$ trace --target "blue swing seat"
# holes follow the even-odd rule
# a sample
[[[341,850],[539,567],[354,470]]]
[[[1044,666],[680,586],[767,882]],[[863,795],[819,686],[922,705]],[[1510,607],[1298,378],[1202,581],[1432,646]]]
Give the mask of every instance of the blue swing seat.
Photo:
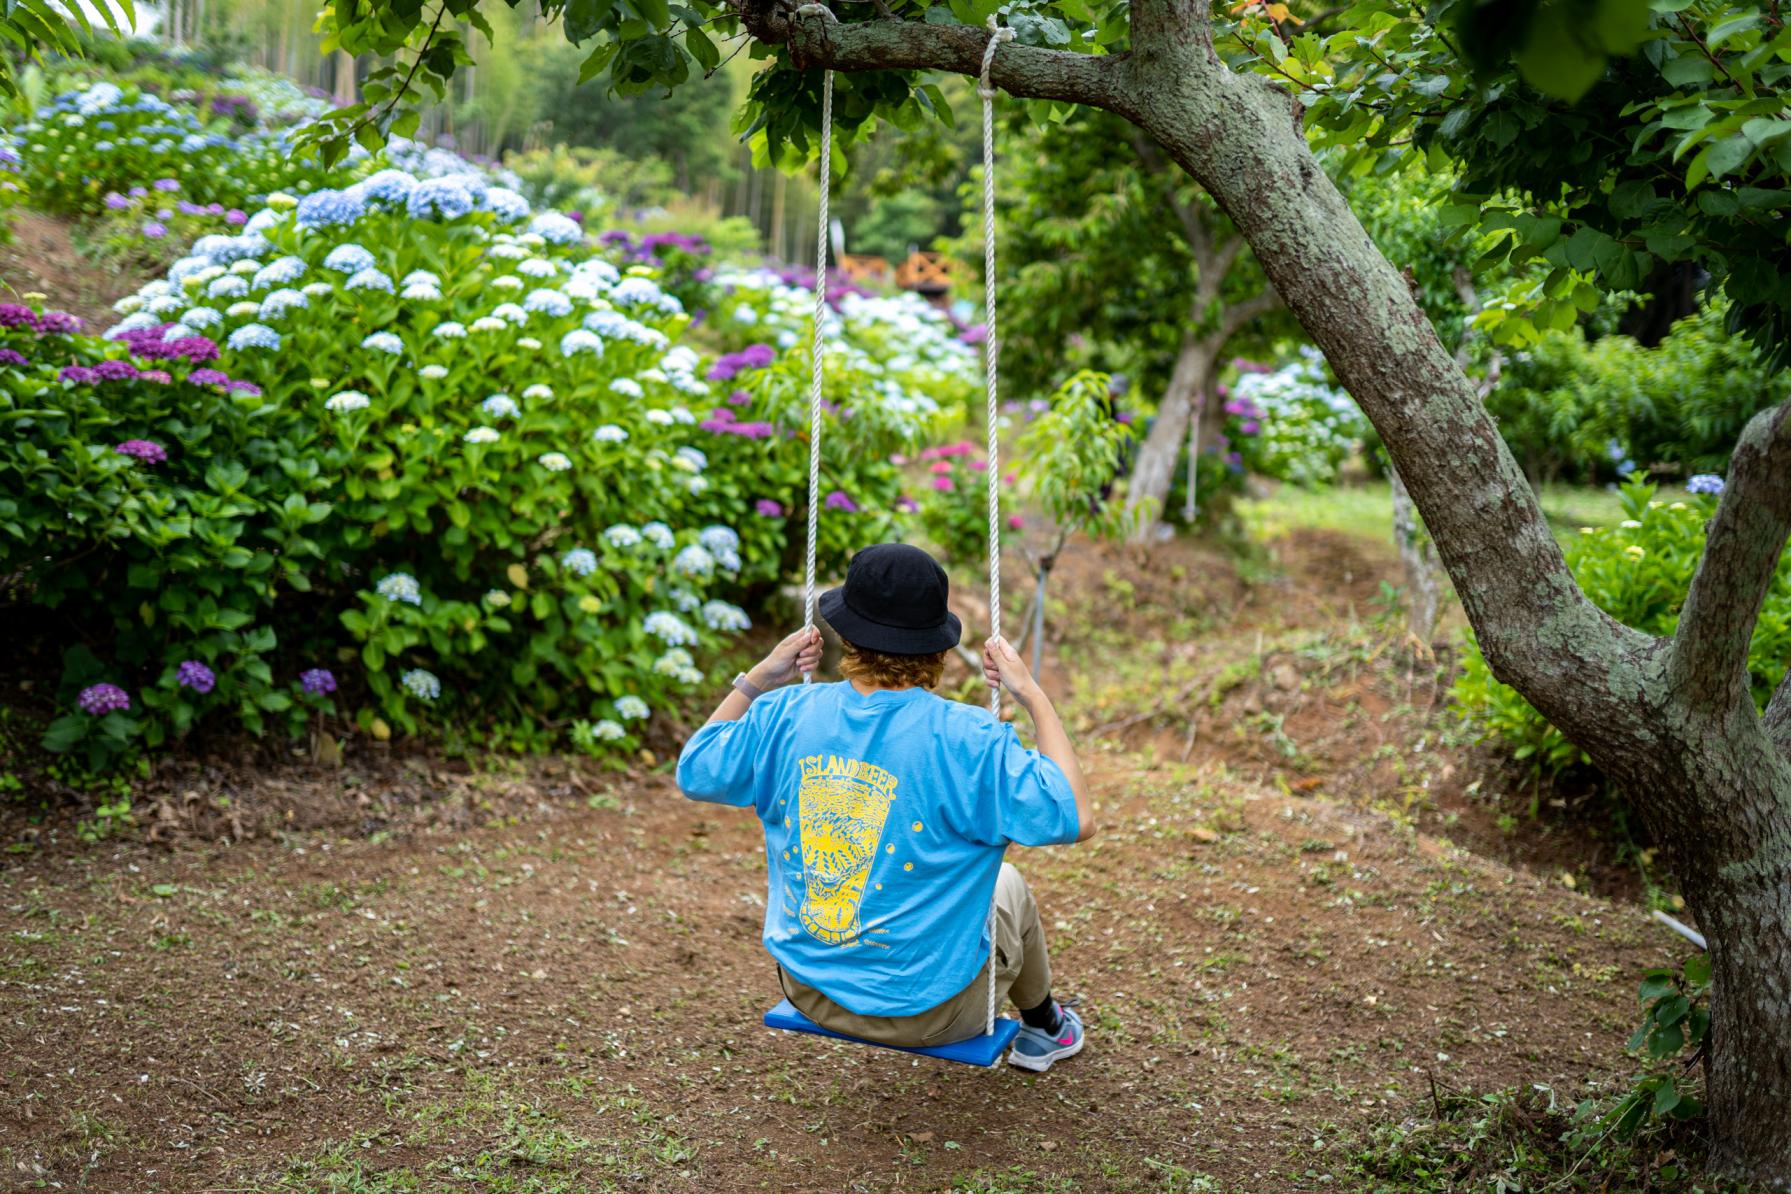
[[[996,1018],[993,1034],[982,1034],[960,1042],[935,1047],[907,1047],[887,1045],[831,1031],[816,1024],[785,999],[764,1015],[763,1022],[767,1027],[843,1040],[851,1043],[891,1049],[952,1062],[985,1067],[993,1066],[1012,1043],[1021,1026],[1017,1020],[1005,1017]]]

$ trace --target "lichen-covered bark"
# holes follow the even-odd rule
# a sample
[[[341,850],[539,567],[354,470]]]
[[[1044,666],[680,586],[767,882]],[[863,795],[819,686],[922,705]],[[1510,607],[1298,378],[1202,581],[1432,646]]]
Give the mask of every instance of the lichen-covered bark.
[[[1131,52],[1100,59],[1025,47],[1004,47],[994,59],[993,81],[1012,95],[1074,101],[1114,111],[1154,137],[1236,222],[1268,277],[1375,426],[1426,523],[1494,674],[1519,690],[1625,788],[1668,857],[1710,942],[1715,975],[1709,1093],[1719,1168],[1778,1190],[1791,1187],[1791,932],[1791,684],[1763,719],[1730,681],[1734,649],[1751,634],[1763,560],[1777,557],[1791,522],[1791,438],[1784,416],[1752,427],[1741,449],[1759,478],[1740,487],[1763,505],[1750,511],[1731,494],[1697,583],[1680,647],[1621,626],[1593,606],[1575,584],[1533,494],[1467,378],[1443,348],[1399,273],[1382,257],[1306,147],[1291,99],[1263,79],[1229,72],[1214,54],[1201,0],[1133,0]],[[769,0],[739,0],[746,27],[760,40],[789,43],[796,63],[847,69],[923,68],[978,73],[985,32],[889,19],[839,25],[813,14],[791,21]]]
[[[1744,430],[1731,459],[1727,486],[1719,510],[1709,527],[1705,554],[1694,578],[1677,631],[1669,682],[1689,700],[1707,708],[1730,708],[1748,699],[1750,639],[1791,529],[1791,402],[1759,413]]]

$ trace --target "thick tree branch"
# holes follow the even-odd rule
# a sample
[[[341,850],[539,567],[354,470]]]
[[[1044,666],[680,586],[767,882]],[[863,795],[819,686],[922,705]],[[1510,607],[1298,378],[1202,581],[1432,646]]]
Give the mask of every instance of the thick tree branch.
[[[1229,339],[1252,321],[1282,307],[1281,297],[1272,286],[1241,302],[1225,308],[1215,339],[1215,355]]]
[[[974,77],[979,75],[988,34],[984,28],[881,19],[843,24],[819,12],[799,13],[775,0],[734,0],[746,29],[761,42],[788,45],[793,64],[800,68],[829,68],[841,71],[898,70],[943,70]],[[995,86],[1017,97],[1070,101],[1123,112],[1126,107],[1125,55],[1099,56],[1035,48],[1009,42],[996,52],[990,76]]]
[[[1791,762],[1791,672],[1787,672],[1765,713],[1765,725],[1770,736],[1782,755]]]
[[[1381,255],[1305,143],[1296,102],[1260,77],[1229,71],[1213,52],[1206,0],[1133,0],[1131,51],[1126,55],[1090,56],[1009,45],[994,55],[993,82],[1012,95],[1068,101],[1111,110],[1149,133],[1236,224],[1273,286],[1322,350],[1379,433],[1432,534],[1495,676],[1515,686],[1572,739],[1617,750],[1626,699],[1661,648],[1657,640],[1622,626],[1593,606],[1576,584],[1531,490],[1472,385],[1441,344],[1399,272]],[[788,44],[795,65],[846,70],[930,69],[977,75],[988,34],[979,28],[886,20],[837,24],[817,10],[796,18],[788,0],[735,0],[747,30],[765,43]]]
[[[1710,524],[1704,555],[1692,583],[1674,642],[1668,675],[1679,694],[1696,705],[1716,710],[1732,709],[1738,700],[1749,700],[1748,653],[1753,631],[1791,528],[1791,403],[1783,403],[1756,416],[1743,432],[1731,460],[1728,483],[1716,516]]]

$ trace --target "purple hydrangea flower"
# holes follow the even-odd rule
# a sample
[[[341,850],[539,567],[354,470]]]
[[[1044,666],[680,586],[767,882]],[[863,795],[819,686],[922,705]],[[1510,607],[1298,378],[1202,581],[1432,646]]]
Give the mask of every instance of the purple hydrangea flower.
[[[131,702],[127,693],[117,686],[109,683],[100,683],[85,688],[78,697],[77,704],[82,711],[94,716],[101,716],[114,711],[130,710]]]
[[[1721,477],[1713,474],[1698,474],[1689,479],[1686,486],[1688,493],[1702,495],[1721,495],[1725,488],[1725,483]]]
[[[128,361],[115,359],[109,359],[100,362],[91,368],[91,372],[98,380],[127,380],[136,378],[139,374],[139,369]]]
[[[154,181],[152,184],[153,190],[164,192],[172,192],[180,189],[180,184],[178,180],[173,178],[163,178]]]
[[[84,322],[78,317],[64,311],[45,311],[36,320],[37,330],[42,334],[71,334],[81,331]]]
[[[197,661],[189,660],[179,664],[176,673],[176,678],[179,685],[193,690],[203,695],[211,692],[215,686],[216,680],[214,672],[205,664]]]
[[[111,210],[121,210],[131,206],[131,200],[122,194],[115,192],[108,192],[104,198],[104,205]]]
[[[186,380],[191,384],[203,386],[227,386],[230,381],[229,377],[221,371],[209,368],[194,369],[188,374]]]
[[[167,453],[163,447],[153,442],[139,439],[131,439],[116,446],[115,451],[133,458],[147,464],[158,464],[166,461]]]
[[[227,223],[233,226],[239,226],[245,224],[248,218],[247,214],[243,210],[231,208],[223,214]]]
[[[254,383],[239,379],[228,382],[228,388],[230,392],[242,394],[253,397],[262,396],[263,392],[262,388]]]
[[[324,695],[334,692],[338,686],[333,674],[327,669],[321,668],[310,668],[300,674],[300,683],[302,690],[311,695]]]
[[[67,366],[60,370],[58,375],[60,380],[75,384],[91,384],[99,379],[93,369],[83,366]]]
[[[781,517],[784,512],[781,504],[774,500],[768,499],[759,499],[755,504],[755,511],[761,516],[769,518]]]
[[[39,326],[38,316],[30,307],[15,303],[0,303],[0,328],[26,327],[36,330]]]
[[[828,494],[824,501],[824,508],[851,513],[856,513],[859,509],[855,502],[842,490],[835,490]]]
[[[23,368],[28,367],[28,361],[21,353],[9,348],[0,348],[0,365],[8,365]]]

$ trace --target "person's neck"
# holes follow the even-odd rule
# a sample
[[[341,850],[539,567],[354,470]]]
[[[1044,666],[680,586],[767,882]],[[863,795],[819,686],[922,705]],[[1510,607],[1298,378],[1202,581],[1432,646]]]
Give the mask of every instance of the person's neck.
[[[875,684],[854,678],[849,681],[852,686],[859,694],[868,696],[877,691],[888,691],[897,692],[909,690],[912,686],[895,687]]]

